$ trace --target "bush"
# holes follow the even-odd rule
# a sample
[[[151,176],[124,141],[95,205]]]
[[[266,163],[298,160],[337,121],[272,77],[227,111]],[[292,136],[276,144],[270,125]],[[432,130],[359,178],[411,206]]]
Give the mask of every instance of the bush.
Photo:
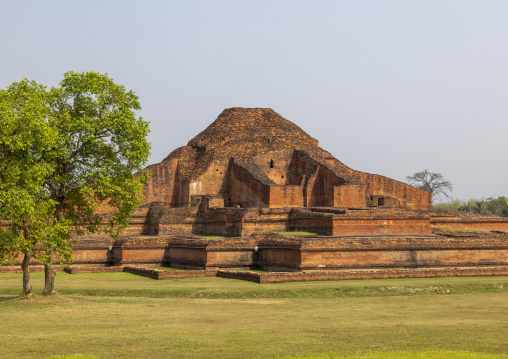
[[[508,217],[508,197],[501,196],[497,198],[479,199],[471,199],[467,201],[456,199],[449,202],[440,203],[433,206],[433,210],[461,211],[485,215],[495,215],[504,217]]]

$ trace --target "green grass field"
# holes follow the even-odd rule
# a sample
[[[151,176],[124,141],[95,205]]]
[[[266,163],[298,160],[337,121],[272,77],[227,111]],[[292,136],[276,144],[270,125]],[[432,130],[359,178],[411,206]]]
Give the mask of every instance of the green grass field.
[[[303,236],[315,236],[319,235],[317,233],[302,231],[285,231],[281,232],[273,232],[279,234],[286,236],[294,236],[298,237]]]
[[[19,298],[21,274],[0,274],[0,358],[46,358],[80,353],[75,358],[279,358],[430,358],[508,358],[508,277],[410,279],[261,284],[213,277],[158,281],[125,273],[69,274],[58,272],[55,286],[59,294],[54,296],[37,295],[31,300]],[[42,292],[43,275],[36,272],[33,277],[34,294]]]

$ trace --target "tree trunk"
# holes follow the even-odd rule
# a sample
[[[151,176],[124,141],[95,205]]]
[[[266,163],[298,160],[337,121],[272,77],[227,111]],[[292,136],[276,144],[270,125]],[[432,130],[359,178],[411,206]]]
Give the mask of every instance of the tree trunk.
[[[51,264],[46,264],[45,267],[45,283],[44,294],[55,294],[56,292],[54,289],[54,282],[56,273],[53,269]]]
[[[30,284],[30,278],[29,263],[31,259],[32,249],[28,249],[30,250],[26,254],[25,252],[24,258],[22,262],[23,278],[23,295],[26,296],[31,297],[32,293],[32,287]]]
[[[45,264],[45,287],[43,293],[46,294],[55,294],[56,292],[54,288],[54,283],[56,272],[53,270],[51,262],[49,264]],[[61,216],[63,205],[63,200],[60,200],[58,205],[55,210],[54,217],[55,215],[54,224],[61,221]],[[48,250],[47,254],[50,256],[50,261],[52,261],[52,250]]]

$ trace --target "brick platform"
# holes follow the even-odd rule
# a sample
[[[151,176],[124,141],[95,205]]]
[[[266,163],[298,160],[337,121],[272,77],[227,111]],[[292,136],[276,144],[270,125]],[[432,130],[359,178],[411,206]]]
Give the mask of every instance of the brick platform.
[[[217,271],[217,277],[251,281],[257,283],[274,283],[304,281],[345,280],[372,279],[407,278],[424,278],[466,276],[504,276],[508,275],[508,266],[488,266],[486,267],[456,267],[434,268],[390,268],[347,270],[339,270],[291,272],[281,272],[263,273],[222,270]]]

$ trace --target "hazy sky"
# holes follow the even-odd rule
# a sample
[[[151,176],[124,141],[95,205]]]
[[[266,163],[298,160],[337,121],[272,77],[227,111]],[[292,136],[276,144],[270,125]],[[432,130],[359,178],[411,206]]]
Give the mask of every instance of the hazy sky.
[[[270,107],[320,141],[320,146],[352,168],[405,181],[405,177],[426,168],[441,173],[454,184],[453,197],[462,199],[508,195],[507,139],[508,133],[508,1],[447,0],[395,1],[274,1],[211,1],[70,1],[22,1],[0,0],[0,89],[25,77],[55,87],[68,70],[107,72],[116,82],[138,93],[142,107],[141,117],[151,122],[152,163],[159,162],[174,149],[185,144],[218,117],[223,109],[233,107]]]

